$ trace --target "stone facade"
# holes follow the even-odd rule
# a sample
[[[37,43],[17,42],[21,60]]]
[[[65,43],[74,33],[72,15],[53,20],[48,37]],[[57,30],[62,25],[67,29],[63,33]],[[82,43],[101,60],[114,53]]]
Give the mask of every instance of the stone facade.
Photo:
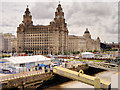
[[[17,38],[13,38],[11,41],[11,48],[12,50],[10,51],[15,52],[16,52],[17,48]]]
[[[8,52],[12,52],[13,44],[12,43],[13,39],[17,38],[15,37],[16,36],[11,33],[4,33],[4,50]]]
[[[13,44],[18,44],[14,42],[12,45],[13,38],[14,39],[16,39],[15,35],[14,35],[11,33],[0,33],[0,40],[1,44],[0,47],[0,51],[7,52],[11,52],[12,51],[12,47],[17,48],[15,47],[14,46]]]
[[[36,54],[51,54],[60,53],[58,52],[65,53],[63,52],[67,51],[68,34],[67,23],[65,23],[64,14],[64,13],[61,7],[61,3],[60,5],[59,3],[55,13],[55,17],[53,21],[50,22],[50,24],[45,26],[46,25],[33,25],[32,17],[31,15],[28,7],[26,8],[25,15],[23,15],[23,20],[21,24],[20,23],[18,28],[17,26],[17,52],[26,51],[33,51],[35,55]]]
[[[3,33],[0,33],[0,52],[4,51],[4,38]]]
[[[86,40],[86,50],[88,51],[92,50],[91,51],[97,50],[100,51],[100,38],[98,36],[96,40],[92,39],[89,31],[88,32],[88,28],[86,28],[86,31],[85,31],[83,36]]]
[[[86,49],[86,39],[83,37],[79,36],[69,35],[68,40],[68,50],[69,52],[80,51],[85,51]]]
[[[91,39],[91,36],[88,30],[88,28],[85,32],[83,36],[68,36],[67,22],[66,24],[64,17],[64,13],[62,9],[61,4],[58,4],[58,6],[55,13],[55,17],[53,21],[51,21],[49,25],[33,25],[32,16],[30,12],[28,7],[27,7],[24,15],[23,16],[23,20],[21,24],[17,27],[17,52],[28,51],[33,51],[35,55],[36,54],[52,54],[59,53],[64,54],[64,52],[73,51],[83,51],[81,52],[88,50],[100,50],[100,41],[99,37],[95,40]]]
[[[85,51],[89,51],[100,50],[100,41],[99,37],[95,40],[91,39],[91,36],[89,30],[88,32],[88,28],[86,28],[86,31],[85,31],[83,36],[73,36],[75,35],[69,36],[68,41],[68,48],[70,52],[77,51],[84,52]]]

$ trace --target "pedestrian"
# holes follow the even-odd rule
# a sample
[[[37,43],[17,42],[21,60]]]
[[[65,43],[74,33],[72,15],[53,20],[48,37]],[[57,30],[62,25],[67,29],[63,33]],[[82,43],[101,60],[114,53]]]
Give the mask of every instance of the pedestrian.
[[[67,68],[67,63],[65,63],[65,68]]]
[[[26,71],[23,71],[23,75],[25,72]]]
[[[50,65],[49,63],[49,67],[50,69]]]
[[[53,74],[53,68],[51,64],[50,69],[51,74]]]
[[[46,69],[46,65],[45,64],[44,69]]]
[[[37,70],[37,65],[35,68],[36,72]]]
[[[42,70],[42,67],[40,65],[39,70]]]
[[[45,68],[45,74],[47,71],[47,69],[45,65],[44,70]]]

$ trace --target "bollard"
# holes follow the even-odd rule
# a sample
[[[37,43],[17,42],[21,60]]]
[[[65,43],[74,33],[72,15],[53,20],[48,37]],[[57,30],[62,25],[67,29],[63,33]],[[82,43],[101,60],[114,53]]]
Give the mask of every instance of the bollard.
[[[101,86],[100,88],[101,83],[100,85],[100,79],[99,78],[95,78],[94,83],[94,90],[100,90]]]

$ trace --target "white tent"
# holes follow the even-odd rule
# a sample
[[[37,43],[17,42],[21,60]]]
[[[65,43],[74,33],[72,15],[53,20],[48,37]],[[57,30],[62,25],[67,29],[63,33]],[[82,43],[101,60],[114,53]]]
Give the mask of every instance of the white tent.
[[[46,61],[50,61],[51,59],[52,58],[48,58],[42,55],[35,55],[33,56],[20,56],[16,57],[4,58],[2,60],[10,63],[17,64],[28,63],[33,62]]]
[[[89,52],[83,52],[82,54],[82,58],[94,58],[95,56],[93,53]]]

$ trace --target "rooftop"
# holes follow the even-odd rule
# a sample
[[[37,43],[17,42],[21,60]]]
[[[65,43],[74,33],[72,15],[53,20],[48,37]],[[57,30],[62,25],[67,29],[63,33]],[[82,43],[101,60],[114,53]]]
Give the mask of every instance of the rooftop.
[[[7,58],[3,58],[2,61],[11,63],[16,64],[27,63],[40,61],[51,60],[51,58],[48,58],[42,55],[36,55],[32,56],[23,56],[13,57]]]

